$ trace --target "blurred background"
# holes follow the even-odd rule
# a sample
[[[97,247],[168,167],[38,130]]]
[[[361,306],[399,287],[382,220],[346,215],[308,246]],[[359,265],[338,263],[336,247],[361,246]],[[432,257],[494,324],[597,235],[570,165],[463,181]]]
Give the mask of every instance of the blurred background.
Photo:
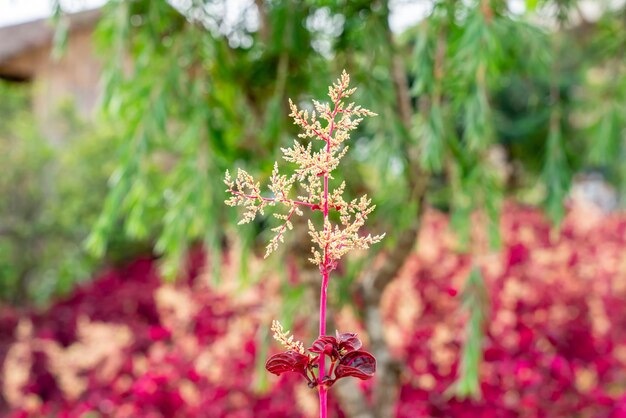
[[[265,183],[282,151],[299,133],[288,116],[288,98],[305,107],[326,97],[327,87],[345,70],[351,74],[355,102],[377,113],[352,134],[350,151],[332,182],[346,181],[349,198],[367,193],[377,206],[367,232],[388,234],[382,243],[345,259],[331,278],[329,330],[356,331],[379,361],[376,377],[369,382],[339,381],[330,393],[331,417],[626,417],[626,141],[626,2],[622,0],[171,0],[0,0],[0,416],[16,417],[317,417],[317,394],[294,376],[275,377],[264,370],[265,358],[281,349],[268,332],[272,319],[278,319],[306,345],[316,338],[320,271],[308,261],[310,246],[306,225],[296,224],[280,251],[263,261],[264,247],[275,225],[269,213],[246,226],[236,227],[240,212],[225,206],[225,169],[243,168]]]

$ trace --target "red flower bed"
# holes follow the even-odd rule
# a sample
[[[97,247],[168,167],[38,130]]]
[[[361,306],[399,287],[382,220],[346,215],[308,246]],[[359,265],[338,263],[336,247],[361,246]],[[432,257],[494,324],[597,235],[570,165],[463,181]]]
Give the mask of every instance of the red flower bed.
[[[470,258],[456,254],[445,216],[431,212],[424,223],[418,255],[413,256],[386,293],[383,302],[387,336],[393,352],[405,361],[397,417],[626,417],[626,216],[597,217],[591,213],[571,212],[560,234],[554,237],[540,212],[510,205],[502,219],[503,250],[479,259],[490,301],[481,375],[481,400],[455,400],[448,390],[456,378],[465,317],[460,310],[460,291],[471,267]],[[16,417],[298,417],[315,416],[317,405],[316,394],[292,374],[276,378],[263,371],[266,355],[261,348],[259,334],[276,314],[263,300],[275,300],[278,286],[274,277],[244,291],[234,291],[226,280],[217,288],[208,285],[201,271],[200,257],[194,257],[188,277],[175,286],[161,283],[151,259],[138,260],[125,267],[106,273],[46,311],[21,313],[5,309],[0,312],[1,416]],[[341,328],[350,320],[346,314],[336,320]],[[270,386],[262,390],[258,379],[268,379]],[[336,416],[342,416],[336,404],[331,405]]]

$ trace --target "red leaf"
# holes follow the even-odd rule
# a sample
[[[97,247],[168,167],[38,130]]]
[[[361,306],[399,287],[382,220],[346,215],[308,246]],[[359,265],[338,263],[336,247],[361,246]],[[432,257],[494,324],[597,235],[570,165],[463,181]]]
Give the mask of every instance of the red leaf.
[[[341,352],[345,350],[346,354],[347,353],[358,350],[362,345],[361,341],[357,337],[357,333],[345,333],[339,334],[337,331],[338,350]]]
[[[373,376],[376,369],[376,360],[370,353],[363,351],[353,351],[344,356],[339,363],[335,370],[335,374],[337,379],[349,376],[355,377],[365,381]]]
[[[357,338],[355,333],[337,333],[337,337],[329,336],[325,335],[318,338],[313,344],[309,351],[319,354],[326,353],[327,355],[331,355],[336,358],[347,353],[358,350],[362,345],[361,341]],[[328,349],[328,345],[332,346],[332,354]]]
[[[278,376],[286,372],[296,372],[306,376],[306,370],[309,361],[309,357],[294,351],[290,350],[285,352],[276,354],[270,357],[267,361],[265,366],[268,371]]]
[[[321,336],[313,342],[313,345],[308,349],[313,353],[319,354],[324,353],[326,347],[329,343],[335,350],[337,346],[337,341],[335,337],[329,336]],[[326,353],[329,354],[331,353]]]

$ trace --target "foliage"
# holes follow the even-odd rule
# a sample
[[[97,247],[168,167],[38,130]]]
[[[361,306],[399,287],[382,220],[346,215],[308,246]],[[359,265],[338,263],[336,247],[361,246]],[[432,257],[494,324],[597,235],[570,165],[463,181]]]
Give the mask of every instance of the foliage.
[[[465,330],[466,334],[459,365],[459,375],[455,384],[450,389],[454,390],[454,394],[461,399],[468,397],[480,398],[480,367],[483,355],[481,346],[484,338],[485,319],[487,315],[486,298],[486,291],[484,287],[484,280],[478,267],[474,267],[470,273],[463,291],[464,304],[469,318],[465,326]]]
[[[201,7],[191,6],[186,10],[187,20],[166,2],[113,2],[107,5],[100,31],[101,44],[115,46],[106,50],[120,58],[112,60],[106,74],[105,109],[108,120],[117,127],[117,134],[124,139],[118,167],[113,177],[112,190],[89,242],[90,249],[97,254],[102,255],[117,219],[123,219],[126,233],[133,238],[156,237],[156,252],[166,255],[165,270],[172,278],[190,243],[202,241],[218,260],[223,224],[228,216],[220,204],[222,190],[220,177],[232,161],[242,160],[252,167],[271,169],[268,161],[288,122],[278,113],[286,90],[295,93],[308,86],[308,81],[298,75],[304,65],[315,65],[308,58],[310,49],[290,44],[295,41],[308,42],[307,31],[295,24],[306,9],[303,5],[278,4],[270,14],[277,24],[267,28],[272,31],[262,45],[248,48],[233,47],[228,43],[259,36],[236,26],[229,38],[220,32],[219,27],[212,31],[202,25],[214,23]],[[132,69],[128,75],[122,66],[126,54],[132,58]]]
[[[228,21],[231,1],[183,1],[177,10],[164,1],[108,1],[100,27],[101,51],[107,55],[104,102],[106,123],[112,126],[119,141],[119,158],[106,203],[87,244],[94,255],[104,255],[121,222],[128,238],[153,241],[167,277],[175,277],[189,247],[201,241],[209,253],[212,268],[219,268],[224,245],[235,241],[230,227],[236,218],[221,207],[221,172],[233,165],[269,178],[277,149],[294,133],[283,108],[289,95],[297,101],[322,92],[322,81],[345,67],[363,88],[356,96],[357,101],[381,114],[354,132],[354,158],[336,180],[346,180],[348,193],[371,195],[379,210],[371,216],[373,228],[389,232],[382,249],[393,255],[403,231],[417,231],[424,207],[429,204],[450,212],[458,240],[454,250],[467,251],[473,246],[470,233],[474,220],[490,232],[490,247],[497,250],[501,240],[498,227],[504,198],[510,194],[534,205],[543,205],[558,229],[565,215],[564,202],[577,172],[599,168],[611,183],[624,190],[624,79],[624,7],[598,1],[599,18],[587,18],[577,0],[528,1],[525,13],[514,10],[514,2],[432,0],[426,18],[399,36],[388,26],[392,1],[251,1],[238,22]],[[372,265],[344,266],[347,272],[369,271]],[[254,223],[257,231],[266,232],[268,221],[263,216]],[[339,288],[346,293],[352,282],[346,279]]]
[[[74,283],[89,276],[95,264],[94,260],[80,247],[100,209],[100,204],[106,193],[106,180],[113,157],[111,144],[114,140],[102,130],[98,132],[79,121],[70,103],[57,110],[57,123],[67,134],[62,144],[54,145],[40,132],[36,121],[30,110],[31,88],[2,82],[0,86],[0,94],[3,98],[0,111],[3,116],[0,120],[0,162],[4,172],[0,179],[0,193],[3,197],[0,208],[0,298],[11,303],[22,303],[26,301],[46,302],[51,295],[70,292]]]
[[[481,398],[461,400],[444,396],[457,374],[465,317],[449,314],[465,303],[460,290],[474,263],[471,257],[454,253],[454,237],[448,230],[449,219],[442,213],[428,212],[419,240],[425,244],[411,257],[401,275],[391,284],[381,306],[393,350],[403,358],[404,378],[395,414],[399,417],[431,417],[518,416],[521,410],[531,416],[596,416],[619,417],[626,411],[624,359],[626,287],[622,257],[625,246],[626,219],[621,215],[605,217],[581,208],[567,214],[557,239],[551,239],[550,224],[537,210],[506,204],[502,224],[503,246],[498,253],[479,262],[485,287],[492,298],[484,344],[484,359],[480,371]],[[255,370],[255,358],[265,358],[256,335],[276,309],[264,300],[281,300],[279,280],[273,273],[243,294],[235,287],[213,287],[201,273],[203,254],[194,253],[186,266],[188,273],[174,285],[161,282],[155,261],[143,259],[106,272],[45,311],[17,313],[5,307],[0,315],[0,356],[4,417],[78,416],[89,412],[95,416],[214,417],[250,416],[261,417],[308,417],[316,405],[315,393],[297,382],[298,376],[288,374],[272,379],[267,393],[254,393],[249,384]],[[352,315],[337,317],[338,322],[359,328]],[[223,267],[227,275],[236,271],[235,259]],[[293,326],[298,334],[305,324],[300,320]],[[338,405],[331,402],[330,411],[339,411]]]
[[[411,210],[400,210],[418,204],[410,198],[411,176],[418,162],[431,177],[426,199],[453,212],[457,229],[468,231],[470,211],[486,210],[493,246],[498,246],[497,223],[503,196],[511,192],[534,197],[533,204],[543,200],[551,216],[558,222],[573,173],[601,162],[616,183],[621,177],[619,165],[622,88],[614,88],[621,76],[597,77],[598,71],[621,71],[614,41],[625,35],[618,16],[624,11],[606,8],[599,21],[587,24],[591,28],[573,26],[577,9],[568,2],[538,2],[523,17],[512,12],[506,2],[474,2],[434,1],[427,18],[395,40],[389,28],[388,2],[334,2],[311,0],[304,2],[257,2],[242,13],[240,22],[227,22],[228,7],[203,7],[203,2],[192,2],[177,9],[162,1],[109,2],[100,27],[101,49],[117,59],[107,59],[105,110],[122,141],[121,158],[113,179],[111,193],[88,245],[95,254],[103,254],[113,226],[120,218],[132,239],[156,238],[156,252],[166,255],[167,276],[172,276],[190,243],[203,241],[216,258],[223,233],[220,226],[234,219],[219,206],[219,175],[235,160],[240,167],[270,176],[276,149],[293,133],[282,110],[286,97],[320,93],[325,76],[345,66],[365,88],[358,98],[367,108],[375,106],[383,118],[366,122],[367,137],[357,134],[355,160],[343,176],[352,190],[368,190],[381,210],[373,219],[391,232],[388,245],[393,245],[397,232],[412,221]],[[402,120],[401,97],[411,94],[409,122]],[[535,16],[558,22],[557,29],[536,23]],[[399,60],[406,80],[394,77],[394,65]],[[594,109],[592,117],[579,118],[581,109]],[[123,68],[124,55],[132,59],[131,71]],[[603,91],[612,97],[608,101],[598,94]],[[251,23],[249,16],[257,14],[258,23]]]

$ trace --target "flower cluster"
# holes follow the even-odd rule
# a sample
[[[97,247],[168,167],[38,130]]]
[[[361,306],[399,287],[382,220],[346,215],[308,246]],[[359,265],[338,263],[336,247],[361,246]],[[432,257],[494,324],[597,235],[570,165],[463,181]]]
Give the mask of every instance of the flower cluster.
[[[350,376],[365,380],[370,379],[374,375],[376,368],[376,360],[369,352],[359,350],[362,344],[354,333],[337,333],[336,337],[324,335],[318,338],[308,350],[312,354],[307,354],[292,349],[271,356],[267,361],[265,366],[268,371],[276,375],[280,375],[287,372],[293,372],[301,374],[307,381],[309,387],[314,388],[321,384],[329,388],[339,379]],[[328,373],[322,378],[315,372],[319,367],[321,355],[330,358],[330,367]],[[274,333],[274,338],[283,341],[282,326]]]
[[[293,215],[303,216],[302,208],[324,212],[324,224],[320,230],[309,219],[309,232],[317,248],[313,248],[311,261],[327,271],[334,269],[339,259],[352,249],[367,249],[370,245],[380,241],[385,235],[359,235],[359,231],[375,207],[366,196],[348,202],[342,197],[345,189],[344,182],[331,191],[327,182],[349,148],[343,144],[350,138],[350,132],[358,127],[364,116],[375,116],[373,112],[351,103],[343,102],[357,90],[349,87],[349,75],[344,71],[341,78],[328,90],[332,105],[313,101],[315,111],[301,110],[290,100],[291,117],[296,125],[304,131],[297,136],[304,140],[314,140],[305,145],[296,140],[291,148],[281,148],[285,161],[294,163],[298,166],[292,174],[288,176],[280,173],[276,162],[270,179],[269,192],[266,196],[262,194],[260,185],[246,170],[238,169],[235,179],[227,170],[225,180],[230,197],[224,202],[230,206],[241,206],[245,209],[240,224],[251,222],[259,214],[264,215],[265,207],[281,205],[287,209],[287,213],[275,213],[274,217],[281,221],[281,225],[271,229],[275,234],[268,244],[266,250],[266,257],[278,248],[279,243],[284,241],[284,232],[293,228],[292,219]],[[329,210],[337,210],[340,216],[340,225],[334,225],[327,217]],[[295,199],[289,196],[297,188]],[[317,150],[316,141],[322,145]]]
[[[277,321],[273,321],[271,329],[273,333],[274,339],[281,343],[284,347],[288,349],[296,352],[303,355],[305,351],[303,343],[299,341],[294,340],[293,336],[289,335],[289,331],[284,332],[282,325]]]

